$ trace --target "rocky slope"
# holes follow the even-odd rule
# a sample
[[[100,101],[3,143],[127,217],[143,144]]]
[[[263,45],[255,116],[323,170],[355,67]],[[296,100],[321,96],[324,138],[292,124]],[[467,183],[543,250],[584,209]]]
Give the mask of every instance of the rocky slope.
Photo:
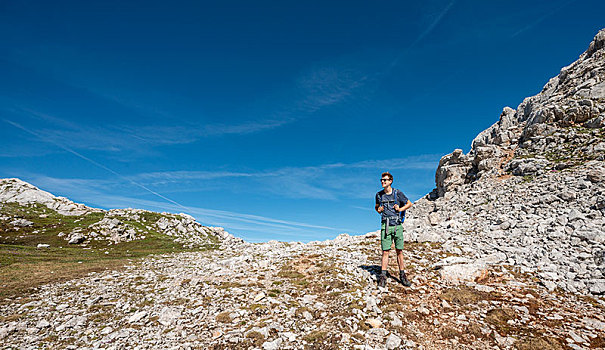
[[[341,235],[332,241],[304,243],[275,241],[252,245],[226,235],[221,249],[161,255],[129,263],[125,270],[91,273],[83,278],[46,285],[29,294],[0,301],[0,338],[4,348],[135,349],[570,349],[605,348],[604,252],[605,170],[603,155],[605,108],[605,30],[601,30],[578,61],[565,68],[538,95],[528,98],[515,110],[506,107],[498,122],[477,136],[468,155],[458,150],[442,158],[436,173],[436,190],[417,202],[407,215],[405,261],[413,287],[405,288],[391,277],[385,290],[376,288],[380,251],[376,232],[360,236]],[[26,205],[29,211],[41,210],[38,216],[49,215],[46,210],[78,211],[82,218],[62,238],[80,245],[94,244],[99,239],[113,245],[132,243],[156,229],[195,245],[196,237],[215,232],[182,215],[133,210],[101,211],[38,193],[36,189],[11,180],[0,191],[4,208]],[[3,215],[0,225],[13,233],[31,229],[28,216]],[[395,264],[389,270],[396,276]]]
[[[206,245],[211,239],[219,241],[229,247],[244,242],[239,238],[235,237],[219,227],[204,227],[188,214],[156,213],[139,209],[119,209],[105,210],[87,207],[83,204],[73,202],[65,198],[55,196],[19,179],[0,179],[0,213],[6,213],[3,207],[16,206],[25,208],[29,213],[38,212],[41,219],[48,218],[50,213],[68,217],[79,217],[73,220],[73,224],[68,232],[59,232],[58,236],[64,238],[68,244],[77,244],[86,245],[94,241],[104,241],[110,244],[145,239],[148,234],[157,233],[171,237],[177,242],[189,248]],[[18,214],[11,216],[1,214],[0,219],[16,229],[22,227],[33,226],[35,222],[20,218]],[[34,233],[42,233],[55,227],[42,227]],[[42,209],[44,206],[51,211]]]
[[[0,312],[0,336],[5,348],[33,349],[44,348],[93,349],[463,349],[569,349],[602,348],[605,344],[605,302],[568,293],[552,293],[535,283],[530,275],[525,275],[503,266],[491,265],[475,280],[458,286],[452,271],[444,273],[445,267],[461,258],[445,253],[439,245],[428,243],[409,243],[404,252],[413,286],[405,289],[392,277],[384,290],[376,288],[376,276],[379,271],[379,250],[376,234],[361,236],[341,235],[333,241],[302,243],[271,242],[259,244],[246,244],[234,249],[164,255],[147,259],[118,272],[93,273],[86,278],[45,286],[33,294],[5,301]],[[390,269],[396,275],[394,264]]]
[[[417,202],[410,211],[406,225],[409,240],[443,242],[446,250],[453,253],[462,253],[471,258],[477,259],[499,251],[498,263],[507,264],[537,275],[545,286],[552,290],[558,287],[568,291],[603,295],[605,291],[605,30],[601,30],[577,61],[562,69],[559,75],[549,81],[538,95],[527,98],[515,109],[505,107],[499,121],[475,137],[468,155],[458,150],[441,158],[436,174],[436,190]]]

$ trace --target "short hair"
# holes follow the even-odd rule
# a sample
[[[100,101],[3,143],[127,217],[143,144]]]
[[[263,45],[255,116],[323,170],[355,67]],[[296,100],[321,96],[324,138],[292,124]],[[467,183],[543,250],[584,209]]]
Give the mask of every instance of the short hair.
[[[393,181],[393,177],[389,172],[385,172],[383,173],[382,173],[381,177],[385,177],[386,176],[392,181]]]

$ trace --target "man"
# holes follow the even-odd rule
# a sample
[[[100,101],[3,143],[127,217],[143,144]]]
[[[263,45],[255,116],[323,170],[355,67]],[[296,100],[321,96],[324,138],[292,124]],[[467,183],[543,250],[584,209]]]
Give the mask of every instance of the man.
[[[382,222],[381,226],[382,270],[378,280],[379,287],[385,287],[386,283],[389,254],[393,241],[395,246],[399,271],[400,282],[405,286],[409,287],[411,284],[408,280],[404,271],[403,252],[403,221],[401,217],[405,218],[405,210],[409,209],[412,205],[408,198],[400,191],[392,188],[393,176],[388,172],[384,172],[381,177],[381,184],[383,189],[376,194],[376,201],[375,210],[381,214]]]

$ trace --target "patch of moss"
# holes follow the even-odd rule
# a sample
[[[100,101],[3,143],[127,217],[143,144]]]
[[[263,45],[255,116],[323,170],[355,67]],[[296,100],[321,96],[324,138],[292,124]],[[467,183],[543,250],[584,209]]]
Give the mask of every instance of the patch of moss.
[[[251,331],[246,334],[246,338],[248,338],[252,340],[254,344],[258,346],[262,344],[264,342],[265,338],[263,334],[257,331]]]
[[[449,288],[444,290],[439,297],[442,300],[444,300],[452,304],[463,305],[474,304],[481,300],[489,299],[486,293],[480,292],[474,289],[465,286],[457,288]]]
[[[460,338],[462,334],[460,331],[454,328],[446,326],[446,327],[441,328],[440,333],[440,334],[443,339],[447,339]]]
[[[216,321],[223,323],[230,323],[232,320],[229,312],[223,312],[216,315]]]
[[[513,326],[508,324],[508,321],[516,319],[517,315],[515,311],[511,309],[507,308],[495,308],[488,311],[485,318],[486,322],[493,325],[500,334],[509,334],[514,333],[525,332],[524,328]]]
[[[319,342],[325,341],[327,338],[328,333],[324,331],[315,330],[305,335],[302,339],[310,343],[315,344]]]

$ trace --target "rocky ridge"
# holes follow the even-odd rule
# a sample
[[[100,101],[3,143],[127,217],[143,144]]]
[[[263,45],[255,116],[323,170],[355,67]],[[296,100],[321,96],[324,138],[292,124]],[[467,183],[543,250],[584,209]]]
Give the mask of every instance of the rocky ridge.
[[[459,149],[441,158],[436,173],[436,190],[417,202],[409,212],[405,225],[408,240],[442,242],[447,251],[464,254],[474,260],[499,251],[500,263],[515,266],[524,271],[535,273],[550,290],[561,288],[568,291],[603,295],[605,291],[605,30],[601,30],[577,61],[562,69],[559,75],[549,81],[538,95],[527,98],[515,109],[505,107],[499,121],[475,137],[468,155]]]
[[[138,209],[116,209],[106,210],[89,207],[83,204],[73,202],[63,197],[57,197],[30,184],[19,179],[0,179],[0,203],[6,203],[1,205],[16,205],[30,208],[29,211],[38,210],[40,218],[48,218],[49,213],[54,212],[60,215],[70,217],[77,216],[72,229],[68,232],[59,232],[58,236],[63,238],[70,244],[88,244],[92,241],[105,241],[109,244],[145,239],[148,234],[155,232],[171,237],[177,242],[189,247],[201,246],[207,244],[210,237],[215,238],[223,244],[230,246],[244,243],[241,239],[233,236],[220,227],[210,227],[201,225],[192,216],[185,214],[159,213]],[[7,221],[16,228],[30,226],[35,223],[16,217],[0,216],[0,220]],[[52,212],[45,211],[40,209],[40,205],[48,208]]]
[[[83,215],[95,212],[101,212],[101,209],[91,208],[79,203],[75,203],[63,197],[57,197],[48,192],[42,190],[22,180],[14,178],[2,179],[0,182],[0,203],[17,203],[21,205],[26,205],[36,203],[41,204],[57,212],[62,215],[73,216]]]

